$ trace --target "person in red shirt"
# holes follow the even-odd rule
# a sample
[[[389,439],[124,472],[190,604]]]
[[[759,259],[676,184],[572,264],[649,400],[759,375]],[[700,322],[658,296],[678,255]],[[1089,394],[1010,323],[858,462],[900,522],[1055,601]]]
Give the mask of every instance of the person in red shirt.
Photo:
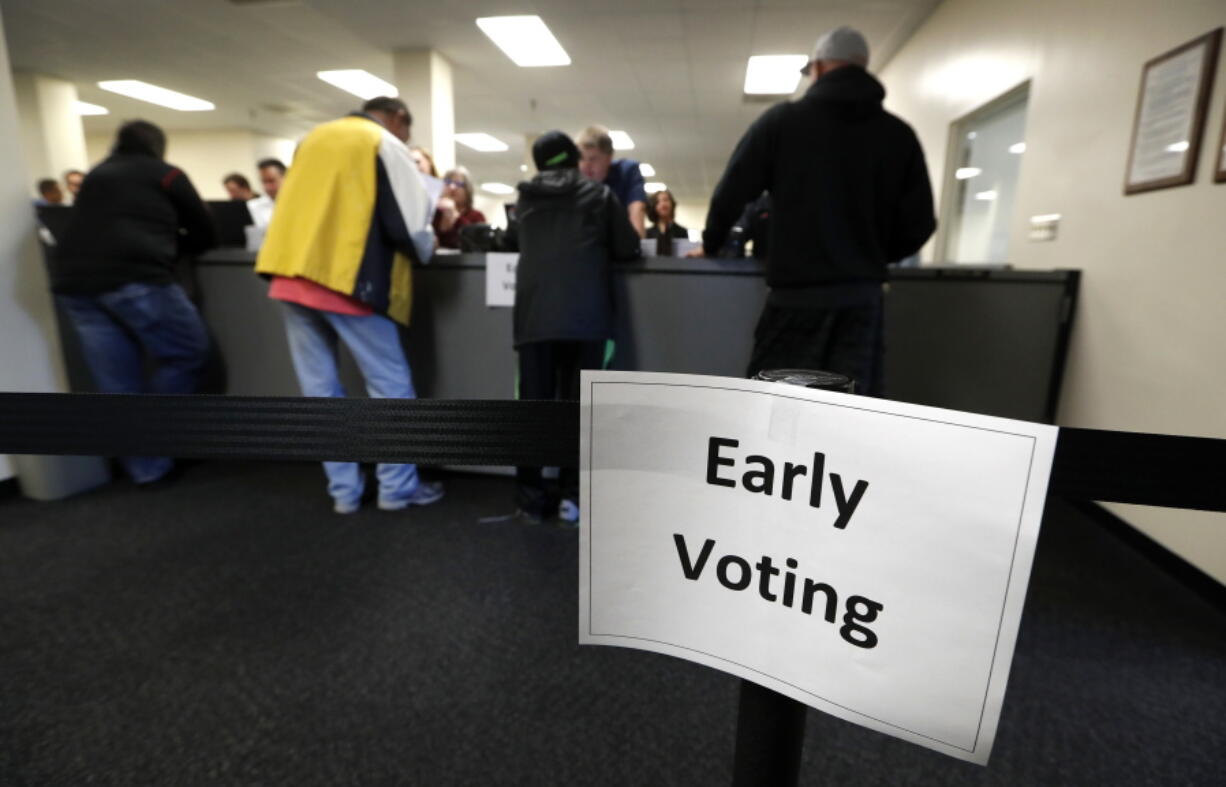
[[[257,259],[256,273],[272,278],[268,297],[281,301],[291,359],[304,396],[317,397],[346,396],[338,368],[338,346],[343,344],[358,366],[370,397],[416,399],[410,366],[401,346],[400,327],[408,327],[412,300],[412,262],[427,263],[434,248],[427,193],[406,145],[413,121],[405,101],[391,96],[368,99],[360,112],[318,126],[301,141],[292,166],[278,192],[277,205]],[[421,481],[415,464],[378,463],[378,509],[392,512],[435,503],[444,496],[441,483]],[[357,462],[324,461],[334,512],[351,515],[362,507],[367,475]],[[353,220],[354,216],[367,216],[366,222]]]
[[[486,217],[473,207],[473,188],[470,174],[465,167],[457,167],[446,172],[444,179],[444,190],[435,215],[433,225],[441,248],[460,249],[460,230],[463,226],[486,222]]]

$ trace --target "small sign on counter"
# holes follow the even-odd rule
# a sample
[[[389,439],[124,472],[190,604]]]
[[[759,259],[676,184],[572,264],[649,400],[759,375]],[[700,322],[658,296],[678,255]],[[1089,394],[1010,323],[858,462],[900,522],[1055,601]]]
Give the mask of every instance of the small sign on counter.
[[[673,257],[684,257],[691,251],[696,248],[701,248],[701,243],[678,238],[671,241],[672,248],[671,253],[666,256]],[[659,239],[651,238],[646,238],[641,240],[641,249],[644,257],[652,257],[659,256],[657,253]]]
[[[515,302],[516,272],[519,257],[519,253],[490,252],[485,255],[486,261],[486,307],[513,307]]]

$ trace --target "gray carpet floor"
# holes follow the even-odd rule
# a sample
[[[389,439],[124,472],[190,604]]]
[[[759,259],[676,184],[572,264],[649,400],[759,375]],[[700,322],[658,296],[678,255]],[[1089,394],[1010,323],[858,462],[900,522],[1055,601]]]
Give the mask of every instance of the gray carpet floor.
[[[633,650],[577,646],[577,534],[480,518],[508,512],[512,483],[506,478],[453,475],[443,504],[404,513],[331,514],[316,465],[209,462],[192,468],[169,488],[139,491],[124,482],[59,503],[0,500],[0,785],[486,785],[720,785],[730,783],[738,680],[684,661]],[[801,783],[807,785],[1226,785],[1226,616],[1066,503],[1052,502],[1044,525],[996,747],[988,768],[969,765],[810,711]]]

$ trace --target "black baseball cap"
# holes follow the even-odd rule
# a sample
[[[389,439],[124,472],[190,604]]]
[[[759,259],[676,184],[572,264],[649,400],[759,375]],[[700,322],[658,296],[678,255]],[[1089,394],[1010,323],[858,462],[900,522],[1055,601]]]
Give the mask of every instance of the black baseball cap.
[[[565,133],[559,130],[553,130],[542,135],[534,142],[532,150],[534,163],[539,171],[544,171],[552,169],[573,168],[578,166],[580,155],[577,147],[571,138]]]

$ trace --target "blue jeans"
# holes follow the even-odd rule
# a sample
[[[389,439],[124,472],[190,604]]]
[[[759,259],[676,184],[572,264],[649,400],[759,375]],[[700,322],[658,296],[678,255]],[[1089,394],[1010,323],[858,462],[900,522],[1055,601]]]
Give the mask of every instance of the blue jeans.
[[[56,294],[56,302],[69,319],[80,339],[86,363],[97,388],[102,393],[192,394],[196,392],[209,349],[209,336],[197,310],[178,284],[153,284],[136,282],[100,294],[82,295]],[[146,483],[162,477],[173,467],[172,459],[165,457],[122,457],[120,461],[131,478],[138,483]],[[150,375],[145,372],[146,356],[156,363]]]
[[[342,340],[356,361],[365,381],[368,394],[374,398],[416,398],[409,366],[401,347],[398,329],[393,321],[380,315],[363,316],[345,315],[313,309],[284,301],[282,305],[292,359],[303,395],[310,397],[344,397],[346,393],[340,381],[337,363],[337,342]],[[323,462],[329,493],[339,504],[353,504],[361,501],[366,479],[358,464],[345,462]],[[411,464],[379,464],[376,471],[380,501],[395,503],[408,499],[416,492],[419,482],[416,465]]]

